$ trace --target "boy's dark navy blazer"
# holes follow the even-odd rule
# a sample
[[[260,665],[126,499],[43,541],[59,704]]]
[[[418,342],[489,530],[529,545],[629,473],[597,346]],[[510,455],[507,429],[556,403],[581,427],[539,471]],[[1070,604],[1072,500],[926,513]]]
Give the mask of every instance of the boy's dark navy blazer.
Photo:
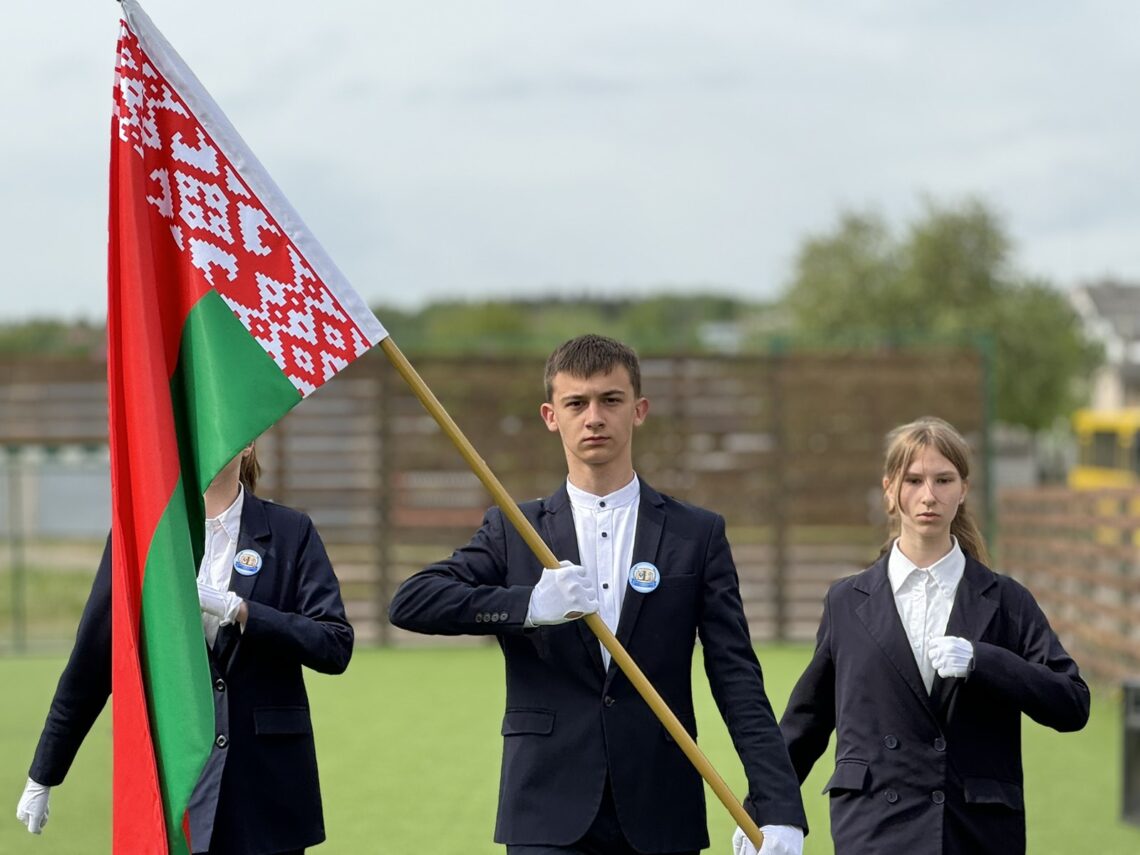
[[[567,845],[583,837],[596,815],[608,774],[621,827],[634,848],[647,852],[694,850],[708,846],[702,779],[615,663],[604,669],[598,640],[583,622],[524,628],[531,593],[541,573],[540,563],[498,508],[492,508],[472,540],[447,559],[414,575],[399,588],[389,611],[393,624],[427,634],[496,634],[505,656],[506,708],[502,724],[503,750],[496,838],[499,843]],[[697,736],[691,689],[693,650],[699,634],[710,686],[745,769],[749,785],[746,807],[758,823],[806,826],[798,785],[763,686],[761,671],[751,644],[722,516],[665,497],[642,482],[632,563],[650,562],[660,570],[660,584],[648,594],[627,588],[616,636],[690,733]],[[564,486],[551,497],[522,504],[523,513],[559,558],[580,562],[571,504]]]
[[[325,838],[310,710],[301,670],[303,665],[324,673],[341,673],[348,666],[355,636],[345,616],[338,583],[318,533],[307,515],[245,493],[237,550],[252,549],[262,557],[262,566],[255,575],[232,574],[231,588],[246,600],[249,614],[244,633],[233,627],[222,628],[210,656],[218,737],[190,807],[193,850],[201,848],[201,830],[211,825],[218,852],[268,853],[314,845]],[[107,545],[79,626],[75,647],[58,684],[29,774],[37,782],[53,786],[62,782],[82,742],[104,706],[111,690],[111,560]],[[216,815],[205,809],[216,802]]]

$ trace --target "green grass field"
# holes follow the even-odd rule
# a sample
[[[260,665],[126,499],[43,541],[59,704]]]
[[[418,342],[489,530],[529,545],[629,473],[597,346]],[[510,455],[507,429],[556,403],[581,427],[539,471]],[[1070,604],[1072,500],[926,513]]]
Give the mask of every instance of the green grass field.
[[[502,667],[497,648],[489,646],[471,649],[360,650],[345,676],[309,675],[329,839],[319,852],[463,855],[503,852],[491,842],[496,801],[503,689]],[[1079,734],[1058,734],[1027,722],[1024,736],[1030,853],[1037,855],[1134,855],[1140,851],[1140,828],[1120,822],[1121,726],[1118,695],[1107,690],[1096,693],[1091,724]],[[7,818],[0,821],[0,853],[80,854],[110,852],[110,715],[105,713],[86,742],[66,783],[53,792],[51,819],[42,837],[33,837],[13,818],[16,804],[54,686],[64,662],[62,657],[0,658],[0,684],[7,686],[7,700],[0,708],[0,751],[5,759],[0,802]],[[743,777],[698,666],[695,682],[702,748],[738,795],[743,795]],[[778,713],[811,652],[804,647],[760,648],[770,696]],[[831,855],[825,797],[820,795],[829,763],[821,762],[803,789],[812,829],[804,851],[810,855]],[[733,821],[712,794],[708,794],[712,853],[730,853]]]

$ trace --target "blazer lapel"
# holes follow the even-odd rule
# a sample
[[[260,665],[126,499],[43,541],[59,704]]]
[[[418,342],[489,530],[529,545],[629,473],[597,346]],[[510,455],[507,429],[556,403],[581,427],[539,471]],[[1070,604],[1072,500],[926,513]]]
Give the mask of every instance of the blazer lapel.
[[[927,692],[897,610],[887,572],[887,557],[884,556],[855,582],[855,588],[868,595],[867,599],[854,610],[858,617],[896,671],[921,704],[933,717],[937,717],[931,694]]]
[[[974,643],[981,638],[995,615],[997,606],[995,602],[984,595],[995,582],[994,574],[978,562],[967,556],[965,571],[957,589],[945,635],[961,637]],[[949,704],[961,681],[957,678],[945,679],[936,676],[933,692],[936,706],[944,720],[949,710]]]
[[[665,521],[665,515],[662,509],[664,501],[658,493],[642,481],[631,566],[641,562],[653,563],[657,557]],[[626,586],[616,634],[617,640],[628,649],[637,620],[646,597],[652,595],[636,591],[623,581]],[[658,572],[662,573],[661,584],[668,584],[666,576],[659,567]],[[611,660],[611,670],[617,667]]]
[[[568,560],[579,565],[581,561],[572,511],[565,484],[557,492],[548,498],[544,504],[542,519],[542,536],[559,560]],[[580,638],[599,673],[604,673],[604,665],[599,641],[583,620],[574,621]]]
[[[972,642],[980,639],[994,617],[997,607],[996,602],[983,595],[996,583],[994,574],[974,559],[967,557],[965,570],[957,591],[948,624],[947,635],[963,637]]]
[[[244,498],[236,555],[241,556],[243,552],[253,552],[259,559],[256,572],[240,572],[235,568],[239,562],[235,560],[235,567],[231,573],[230,589],[244,600],[250,600],[256,586],[263,573],[272,572],[271,547],[269,527],[261,500],[247,491]],[[220,667],[225,667],[236,651],[241,639],[240,627],[232,625],[220,628],[213,650]]]

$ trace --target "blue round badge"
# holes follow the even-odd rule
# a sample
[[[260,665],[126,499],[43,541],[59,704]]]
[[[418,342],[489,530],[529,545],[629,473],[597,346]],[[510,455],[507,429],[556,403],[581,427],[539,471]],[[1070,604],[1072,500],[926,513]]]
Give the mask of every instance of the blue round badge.
[[[251,576],[257,574],[262,566],[262,559],[261,555],[254,551],[249,549],[245,549],[236,554],[233,564],[233,569],[240,574],[246,576]]]
[[[644,594],[650,593],[658,587],[660,580],[660,573],[654,564],[646,562],[639,562],[631,568],[629,576],[629,584],[634,590]]]

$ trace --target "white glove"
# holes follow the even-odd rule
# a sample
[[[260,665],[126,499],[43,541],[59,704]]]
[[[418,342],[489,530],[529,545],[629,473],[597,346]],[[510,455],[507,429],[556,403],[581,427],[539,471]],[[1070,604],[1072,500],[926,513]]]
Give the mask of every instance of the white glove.
[[[18,802],[16,816],[18,820],[26,825],[29,832],[36,834],[40,834],[48,819],[50,786],[41,785],[29,777],[21,797]]]
[[[221,592],[211,586],[198,582],[198,593],[201,610],[220,619],[222,626],[232,624],[235,620],[243,600],[235,593],[231,591]]]
[[[974,656],[974,649],[972,643],[963,638],[951,636],[944,636],[930,639],[928,646],[928,657],[941,678],[964,678],[968,676],[970,665]]]
[[[802,855],[804,835],[801,828],[783,825],[765,825],[760,828],[763,838],[763,844],[758,851],[739,826],[733,835],[733,855]]]
[[[551,625],[564,623],[598,611],[598,603],[595,578],[584,567],[562,560],[558,569],[544,568],[540,579],[533,589],[528,610],[527,621],[533,625]]]

